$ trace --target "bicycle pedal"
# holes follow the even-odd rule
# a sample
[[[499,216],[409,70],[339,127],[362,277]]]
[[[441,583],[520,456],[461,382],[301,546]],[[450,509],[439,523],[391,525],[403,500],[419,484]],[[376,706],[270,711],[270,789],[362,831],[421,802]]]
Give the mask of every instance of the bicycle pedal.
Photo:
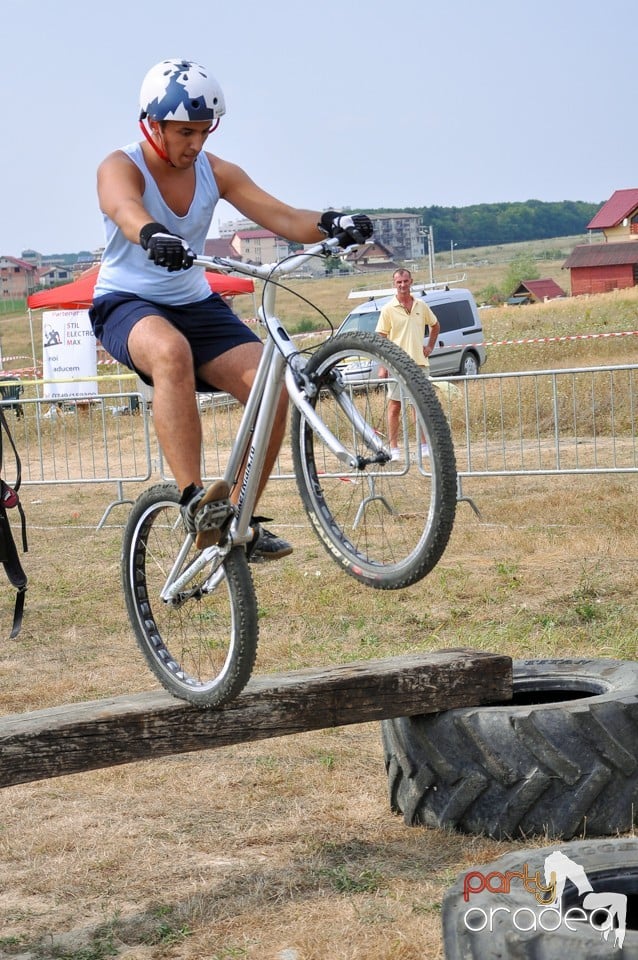
[[[213,526],[219,526],[220,521],[224,519],[232,508],[228,498],[230,491],[229,484],[224,480],[216,480],[205,490],[196,506],[194,520],[196,529],[207,529]]]
[[[195,524],[197,532],[209,531],[213,529],[218,529],[232,513],[232,506],[228,499],[218,501],[214,501],[200,506],[195,516]]]
[[[195,542],[197,549],[202,549],[217,544],[226,525],[233,512],[232,506],[228,498],[230,490],[228,483],[224,480],[217,480],[205,491],[198,503],[194,518],[194,524],[196,529]]]
[[[195,536],[195,545],[198,550],[202,550],[208,547],[218,545],[224,536],[225,537],[230,526],[231,521],[234,515],[232,506],[229,511],[217,526],[198,530]]]

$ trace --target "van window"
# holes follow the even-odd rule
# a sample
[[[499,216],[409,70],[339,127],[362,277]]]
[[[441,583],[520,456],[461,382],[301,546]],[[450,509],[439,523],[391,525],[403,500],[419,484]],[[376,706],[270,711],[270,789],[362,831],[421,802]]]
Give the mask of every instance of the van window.
[[[450,302],[430,305],[439,322],[442,333],[464,328],[476,328],[475,319],[470,305],[467,300],[459,300]]]
[[[354,331],[375,332],[380,312],[378,311],[371,311],[371,312],[351,314],[344,323],[340,332],[344,333]]]

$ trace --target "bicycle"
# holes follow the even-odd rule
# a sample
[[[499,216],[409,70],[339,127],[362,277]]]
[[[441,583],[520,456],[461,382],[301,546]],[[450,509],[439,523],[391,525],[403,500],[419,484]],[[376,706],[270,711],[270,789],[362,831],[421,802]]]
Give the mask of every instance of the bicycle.
[[[304,509],[322,545],[345,572],[361,583],[377,589],[398,589],[415,583],[432,571],[448,543],[455,517],[457,485],[454,451],[448,425],[434,389],[417,365],[399,348],[375,334],[357,333],[330,336],[312,352],[300,352],[274,312],[278,278],[294,271],[312,257],[328,257],[340,244],[338,239],[324,241],[272,265],[255,265],[229,259],[198,257],[194,266],[244,274],[264,282],[259,314],[266,331],[263,354],[223,476],[238,492],[233,518],[219,544],[198,551],[181,518],[177,485],[164,481],[145,490],[134,503],[125,528],[122,557],[122,581],[128,614],[143,655],[161,684],[175,696],[200,707],[216,707],[238,695],[252,675],[258,642],[257,600],[245,549],[252,536],[251,519],[280,389],[285,386],[291,402],[290,440],[295,477]],[[401,397],[401,460],[392,460],[387,435],[387,399]]]

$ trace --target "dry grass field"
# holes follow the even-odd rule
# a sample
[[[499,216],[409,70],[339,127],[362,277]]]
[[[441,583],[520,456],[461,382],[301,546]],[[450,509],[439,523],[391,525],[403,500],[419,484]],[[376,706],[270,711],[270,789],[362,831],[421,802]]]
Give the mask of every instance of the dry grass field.
[[[367,724],[144,762],[0,790],[0,957],[27,960],[156,960],[441,960],[440,903],[456,875],[514,848],[547,843],[548,837],[524,838],[507,843],[406,825],[389,808],[378,724]],[[638,544],[635,523],[636,477],[503,478],[466,480],[463,491],[480,505],[481,519],[461,503],[450,545],[436,569],[420,584],[398,593],[372,592],[344,576],[321,547],[304,518],[293,483],[273,480],[263,501],[263,512],[278,519],[272,527],[295,543],[295,554],[277,564],[253,568],[262,621],[257,672],[271,672],[460,646],[524,657],[636,658],[638,618],[635,584]],[[114,490],[80,484],[24,486],[21,497],[28,516],[30,551],[23,559],[29,578],[24,626],[17,640],[8,640],[14,592],[0,581],[0,700],[3,715],[154,688],[155,684],[135,646],[123,607],[118,567],[125,506],[115,508],[102,530],[95,529]],[[494,309],[483,314],[486,335],[492,342],[638,330],[638,291],[633,291],[527,308]],[[488,371],[637,361],[638,347],[635,336],[490,347]],[[25,348],[23,318],[1,323],[4,353]],[[333,296],[334,321],[348,311],[344,296]],[[311,293],[322,303],[324,281],[315,281]],[[140,487],[129,483],[125,496],[135,496]]]
[[[551,240],[507,245],[502,247],[486,247],[456,251],[453,265],[449,251],[436,254],[434,281],[469,288],[480,303],[481,292],[491,285],[499,286],[503,283],[512,260],[522,258],[528,261],[533,259],[541,277],[554,279],[569,295],[569,273],[561,267],[575,244],[587,242],[587,237],[578,236]],[[287,280],[286,284],[293,292],[293,296],[281,291],[278,295],[278,308],[283,320],[293,330],[302,325],[303,329],[323,330],[328,328],[327,321],[336,327],[357,302],[347,298],[350,291],[392,287],[392,270],[371,273],[337,276],[326,279]],[[425,260],[411,267],[415,282],[427,284],[430,280],[429,263]],[[236,299],[236,306],[243,317],[253,316],[252,297],[245,296]],[[324,318],[296,296],[304,296],[322,308]]]

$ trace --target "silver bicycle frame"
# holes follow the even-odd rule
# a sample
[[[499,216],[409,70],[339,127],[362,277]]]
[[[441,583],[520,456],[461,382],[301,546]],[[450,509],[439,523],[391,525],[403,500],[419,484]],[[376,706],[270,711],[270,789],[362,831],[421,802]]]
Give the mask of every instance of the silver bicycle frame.
[[[259,310],[259,317],[268,333],[256,375],[231,452],[224,477],[233,487],[243,472],[238,506],[238,515],[233,527],[233,542],[244,543],[249,539],[250,520],[255,504],[281,388],[284,384],[291,400],[326,445],[340,461],[350,468],[357,467],[357,458],[335,437],[309,402],[305,390],[311,386],[304,382],[305,359],[299,353],[281,322],[273,313],[277,284],[268,282],[298,269],[303,262],[318,254],[323,254],[339,244],[334,240],[327,240],[275,265],[255,265],[223,258],[197,258],[195,265],[220,268],[226,272],[235,271],[264,281],[263,303]],[[356,429],[378,454],[385,448],[359,413],[346,391],[338,391],[337,399]]]
[[[229,541],[233,544],[245,544],[251,539],[251,523],[281,390],[284,385],[292,402],[335,456],[348,467],[355,468],[358,463],[357,457],[345,448],[329,429],[308,400],[314,387],[304,379],[305,360],[294,345],[280,320],[273,313],[277,285],[269,281],[298,269],[303,262],[318,254],[324,254],[339,243],[335,240],[326,240],[309,248],[305,252],[273,265],[255,265],[224,258],[197,258],[194,266],[211,267],[223,272],[237,272],[264,281],[263,303],[259,310],[259,317],[268,333],[253,383],[230,454],[224,477],[232,488],[241,480],[236,516],[231,526]],[[174,601],[193,576],[218,557],[205,588],[213,588],[217,581],[216,571],[229,546],[207,548],[184,570],[180,569],[190,547],[190,538],[187,538],[161,593],[162,599],[168,602]],[[376,453],[385,452],[386,448],[359,413],[345,389],[336,389],[334,395],[356,430]]]

